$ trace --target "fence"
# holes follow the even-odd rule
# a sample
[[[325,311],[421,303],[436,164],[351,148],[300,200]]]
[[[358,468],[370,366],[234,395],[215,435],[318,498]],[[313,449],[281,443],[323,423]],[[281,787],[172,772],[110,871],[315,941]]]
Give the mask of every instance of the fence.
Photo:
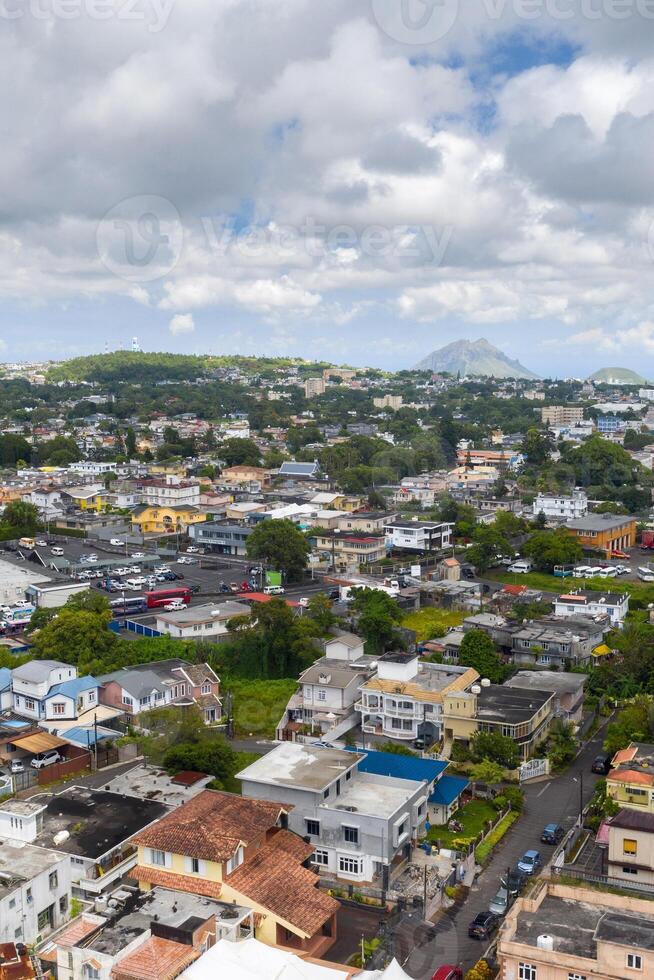
[[[37,770],[37,776],[39,785],[43,785],[90,769],[91,765],[91,757],[89,753],[85,751],[83,753],[73,758]]]
[[[127,631],[135,633],[136,635],[151,638],[157,638],[162,636],[163,634],[155,629],[140,622],[139,621],[125,620],[121,621],[121,627]]]
[[[654,895],[654,884],[650,884],[642,882],[639,883],[627,880],[601,875],[597,875],[587,872],[582,869],[576,869],[568,867],[559,867],[553,866],[552,871],[554,875],[602,885],[605,887],[609,887],[651,895]]]

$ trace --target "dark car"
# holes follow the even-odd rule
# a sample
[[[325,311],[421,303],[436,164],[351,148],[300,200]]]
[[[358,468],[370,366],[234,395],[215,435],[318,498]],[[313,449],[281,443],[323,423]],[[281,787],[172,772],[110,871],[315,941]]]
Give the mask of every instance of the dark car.
[[[327,597],[331,600],[340,600],[340,590],[337,588],[332,588],[327,593]]]
[[[499,918],[491,912],[487,911],[478,914],[468,927],[468,937],[481,940],[488,940],[497,929],[499,924]]]
[[[603,753],[595,757],[591,767],[591,772],[603,775],[607,775],[611,767],[611,756]]]
[[[553,845],[558,844],[562,839],[565,833],[564,828],[560,825],[552,823],[545,826],[540,839],[542,843]]]
[[[516,869],[514,869],[509,871],[508,876],[506,874],[501,880],[501,886],[507,888],[511,898],[517,897],[526,883],[527,877],[526,875]]]

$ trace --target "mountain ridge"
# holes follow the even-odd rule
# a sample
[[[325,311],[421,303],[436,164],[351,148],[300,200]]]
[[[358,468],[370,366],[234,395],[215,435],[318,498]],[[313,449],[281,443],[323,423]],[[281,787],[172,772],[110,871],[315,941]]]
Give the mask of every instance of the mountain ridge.
[[[413,370],[430,370],[436,372],[446,372],[463,376],[485,376],[500,379],[512,378],[530,380],[536,380],[540,377],[516,360],[511,358],[483,337],[475,341],[465,340],[458,340],[434,351],[416,365]]]

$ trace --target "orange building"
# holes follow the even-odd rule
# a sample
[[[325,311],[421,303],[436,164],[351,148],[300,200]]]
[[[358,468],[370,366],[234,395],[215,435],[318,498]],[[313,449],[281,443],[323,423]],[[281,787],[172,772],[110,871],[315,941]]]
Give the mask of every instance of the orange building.
[[[576,537],[584,549],[602,551],[609,557],[612,551],[621,551],[635,546],[637,533],[637,520],[634,516],[626,515],[602,514],[588,514],[587,516],[569,521],[564,527]]]

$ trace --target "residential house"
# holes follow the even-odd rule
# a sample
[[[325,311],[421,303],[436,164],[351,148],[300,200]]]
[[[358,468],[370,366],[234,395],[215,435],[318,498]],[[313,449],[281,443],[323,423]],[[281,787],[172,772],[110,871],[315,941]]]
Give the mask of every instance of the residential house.
[[[617,515],[608,514],[589,514],[582,518],[577,518],[567,522],[564,526],[567,531],[577,539],[584,549],[592,550],[605,553],[606,557],[610,557],[613,551],[624,551],[635,546],[637,535],[637,517]]]
[[[608,878],[613,879],[612,884],[617,884],[619,879],[624,881],[629,889],[637,889],[642,885],[649,893],[654,883],[654,812],[648,811],[640,812],[632,808],[622,808],[618,814],[609,818],[604,825],[604,831],[608,838],[608,847],[605,853],[604,870]]]
[[[342,633],[326,640],[324,644],[324,655],[300,675],[298,689],[291,697],[277,729],[279,740],[294,740],[301,732],[329,734],[329,738],[338,738],[355,725],[358,717],[354,710],[360,684],[374,674],[374,659],[364,654],[364,641],[352,633]]]
[[[574,520],[585,517],[588,512],[588,499],[585,491],[576,488],[571,495],[559,495],[539,493],[533,503],[533,515],[537,516],[542,513],[546,518],[563,521]]]
[[[525,690],[491,683],[484,679],[480,684],[474,684],[469,690],[453,691],[445,695],[443,704],[444,754],[449,755],[453,742],[461,742],[468,745],[477,732],[498,733],[512,739],[518,747],[523,762],[533,756],[535,751],[546,738],[554,715],[555,694],[546,688]]]
[[[386,524],[387,545],[394,550],[405,550],[424,553],[441,550],[451,546],[452,538],[453,524],[429,521],[411,521],[393,520]]]
[[[4,667],[0,669],[0,713],[5,712],[13,706],[13,698],[11,678],[11,669]]]
[[[478,450],[468,446],[457,450],[457,460],[460,465],[473,468],[480,467],[497,467],[501,471],[507,469],[516,470],[524,463],[524,456],[515,449]]]
[[[522,623],[505,623],[492,630],[489,634],[500,649],[514,664],[525,666],[556,667],[560,670],[565,668],[566,664],[587,665],[601,654],[604,641],[604,635],[610,627],[610,622],[604,614],[598,622],[588,615],[570,616],[565,618],[547,617]]]
[[[182,610],[169,612],[157,611],[155,622],[158,631],[180,639],[202,640],[207,639],[214,641],[228,636],[227,623],[236,616],[250,616],[250,607],[245,603],[226,601],[186,607]]]
[[[37,721],[46,717],[46,699],[51,691],[63,684],[76,680],[78,671],[74,666],[53,660],[33,660],[13,669],[12,680],[13,708],[17,714]],[[54,710],[51,704],[50,709],[51,718]],[[97,691],[97,682],[94,683]]]
[[[386,524],[390,521],[397,517],[397,513],[386,511],[361,511],[339,517],[337,526],[343,531],[361,531],[369,533],[378,533],[383,532]]]
[[[617,752],[611,761],[612,768],[606,778],[606,794],[622,807],[640,812],[654,813],[654,745],[636,742],[632,742],[627,748]]]
[[[206,724],[214,724],[221,718],[220,686],[219,678],[207,664],[193,665],[177,658],[122,668],[99,678],[101,703],[122,710],[130,722],[138,724],[141,713],[156,708],[170,706],[181,707],[196,704],[203,711]]]
[[[128,840],[131,836],[167,813],[170,809],[157,801],[131,798],[127,806],[124,795],[80,786],[70,786],[58,794],[47,796],[41,794],[34,800],[11,799],[0,801],[0,839],[21,843],[56,852],[70,861],[71,894],[73,898],[92,900],[109,892],[130,873],[136,863],[136,847]]]
[[[144,504],[133,509],[131,517],[133,530],[143,535],[148,534],[183,533],[200,523],[205,522],[208,516],[196,507],[185,504],[179,505],[152,505]]]
[[[53,850],[33,846],[17,840],[2,839],[0,849],[0,943],[19,942],[33,944],[68,920],[71,897],[71,867],[69,857]],[[22,806],[19,801],[15,801],[13,821],[22,821],[20,814]]]
[[[284,742],[237,774],[242,783],[243,797],[250,799],[275,801],[278,806],[287,800],[289,828],[312,842],[313,862],[323,874],[348,881],[377,882],[387,889],[392,871],[410,858],[412,847],[423,832],[430,789],[423,777],[413,780],[359,771],[359,764],[365,756],[361,753],[289,742]]]
[[[156,885],[250,907],[255,913],[255,937],[268,944],[298,948],[317,956],[325,952],[335,941],[338,902],[317,888],[318,876],[305,865],[314,848],[288,829],[289,805],[209,790],[205,791],[132,838],[138,849],[138,864],[132,874],[144,890]]]
[[[283,463],[278,471],[280,477],[290,480],[297,481],[317,481],[320,477],[320,464],[316,461],[312,462],[314,463],[289,461]]]
[[[100,484],[86,486],[61,488],[61,499],[64,505],[71,504],[81,510],[88,510],[98,512],[104,511],[110,506],[110,502],[108,498],[108,491]]]
[[[354,707],[361,715],[362,732],[408,741],[422,738],[428,743],[439,741],[443,734],[443,704],[449,692],[466,692],[480,677],[472,668],[424,662],[420,661],[417,654],[402,652],[386,653],[379,658],[376,676],[361,685],[361,699]]]
[[[613,627],[621,627],[629,610],[629,593],[601,593],[589,591],[577,590],[570,593],[561,595],[554,600],[554,612],[555,616],[564,618],[581,616],[588,617],[607,617]]]
[[[102,980],[172,980],[219,940],[239,944],[253,934],[253,914],[250,909],[189,893],[155,887],[146,892],[116,891],[110,899],[111,906],[104,911],[104,901],[95,902],[100,914],[85,910],[79,917],[40,945],[37,954],[44,969],[56,969],[57,980],[88,980],[92,977]]]
[[[587,675],[562,671],[537,670],[535,671],[519,671],[505,682],[505,687],[519,688],[527,691],[536,690],[541,690],[551,691],[554,695],[554,700],[552,708],[554,716],[576,725],[580,723],[583,715],[584,697],[584,692],[587,679]]]
[[[648,900],[545,881],[527,897],[518,898],[507,914],[500,930],[497,951],[501,977],[528,980],[641,980],[654,975],[654,910]]]
[[[251,491],[256,488],[256,492],[267,489],[271,482],[271,469],[247,465],[238,465],[223,469],[217,481],[220,486],[230,490],[246,490]]]
[[[139,481],[138,485],[141,493],[143,504],[156,508],[163,507],[198,507],[200,503],[200,482],[196,480],[183,480],[174,475],[167,475],[164,480],[148,479]]]
[[[324,530],[313,534],[314,550],[331,560],[331,567],[343,571],[357,568],[363,564],[375,563],[385,558],[387,554],[385,536],[379,533],[368,534],[363,532],[344,533],[337,530],[331,531]]]

